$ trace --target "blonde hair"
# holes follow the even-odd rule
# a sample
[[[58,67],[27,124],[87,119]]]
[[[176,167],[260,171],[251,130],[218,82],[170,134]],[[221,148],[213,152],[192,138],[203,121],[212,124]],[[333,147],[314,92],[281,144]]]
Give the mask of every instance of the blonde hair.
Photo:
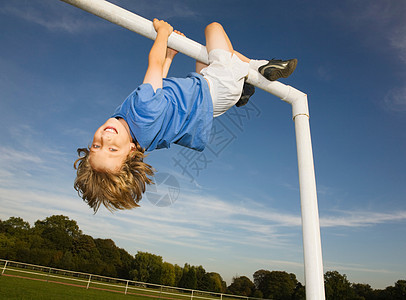
[[[141,200],[142,196],[146,188],[146,184],[151,184],[152,180],[147,176],[153,176],[154,172],[153,168],[149,165],[143,162],[144,156],[144,150],[137,144],[136,151],[131,151],[118,173],[104,172],[100,172],[93,169],[89,162],[89,154],[90,152],[88,148],[81,148],[77,149],[79,158],[74,162],[74,167],[77,171],[77,176],[74,183],[74,187],[80,196],[96,213],[102,203],[110,211],[122,209],[131,209],[140,205],[136,204]]]

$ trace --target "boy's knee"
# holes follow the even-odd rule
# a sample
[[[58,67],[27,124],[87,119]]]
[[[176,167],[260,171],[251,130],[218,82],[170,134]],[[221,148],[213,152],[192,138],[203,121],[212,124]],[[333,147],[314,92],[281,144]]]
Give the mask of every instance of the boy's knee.
[[[207,32],[211,31],[218,30],[224,31],[223,27],[220,23],[216,22],[214,22],[206,26],[205,31],[206,35],[207,33]]]

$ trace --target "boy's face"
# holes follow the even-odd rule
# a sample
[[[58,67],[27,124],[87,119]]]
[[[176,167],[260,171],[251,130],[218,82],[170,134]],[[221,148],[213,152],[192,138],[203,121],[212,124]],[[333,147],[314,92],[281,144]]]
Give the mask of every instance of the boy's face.
[[[118,172],[132,149],[135,149],[135,144],[131,142],[129,131],[123,123],[125,121],[114,118],[110,118],[95,132],[89,156],[89,162],[93,169],[102,172]]]

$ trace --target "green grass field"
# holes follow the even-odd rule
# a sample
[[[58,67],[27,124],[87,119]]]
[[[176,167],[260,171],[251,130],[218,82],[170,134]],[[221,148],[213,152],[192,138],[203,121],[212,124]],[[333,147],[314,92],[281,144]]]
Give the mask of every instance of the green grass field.
[[[0,277],[0,300],[5,299],[114,299],[126,299],[149,300],[159,299],[162,300],[190,300],[191,296],[195,300],[245,300],[245,298],[229,295],[212,294],[208,292],[199,291],[181,290],[175,288],[158,286],[143,284],[117,279],[102,277],[103,276],[92,275],[89,289],[85,289],[89,283],[89,279],[88,275],[83,276],[78,273],[72,275],[72,272],[54,269],[55,271],[38,269],[28,269],[14,266],[7,268],[6,273]],[[127,294],[123,294],[127,287]]]
[[[0,299],[48,299],[98,299],[119,300],[124,299],[151,300],[155,298],[145,297],[138,295],[133,295],[94,289],[87,289],[75,286],[56,283],[8,276],[0,276]]]

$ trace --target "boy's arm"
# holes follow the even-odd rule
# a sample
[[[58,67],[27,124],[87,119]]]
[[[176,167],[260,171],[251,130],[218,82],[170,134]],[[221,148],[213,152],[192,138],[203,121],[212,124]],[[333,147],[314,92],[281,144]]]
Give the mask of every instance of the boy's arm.
[[[177,53],[175,50],[168,48],[167,47],[167,51],[164,63],[163,65],[162,78],[166,78],[170,68],[172,62],[174,57]],[[173,52],[174,51],[176,52]]]
[[[174,57],[175,57],[178,52],[178,51],[175,50],[171,48],[167,48],[166,55],[163,67],[163,71],[162,76],[164,78],[166,78],[170,68],[172,62]],[[180,35],[185,36],[184,34],[177,30],[174,30],[174,32]]]
[[[149,55],[148,64],[148,68],[145,75],[143,83],[150,83],[155,91],[159,88],[162,88],[163,68],[166,56],[167,46],[167,41],[170,34],[172,33],[173,29],[169,24],[161,20],[154,19],[153,22],[154,27],[157,32],[157,36],[151,49]]]

